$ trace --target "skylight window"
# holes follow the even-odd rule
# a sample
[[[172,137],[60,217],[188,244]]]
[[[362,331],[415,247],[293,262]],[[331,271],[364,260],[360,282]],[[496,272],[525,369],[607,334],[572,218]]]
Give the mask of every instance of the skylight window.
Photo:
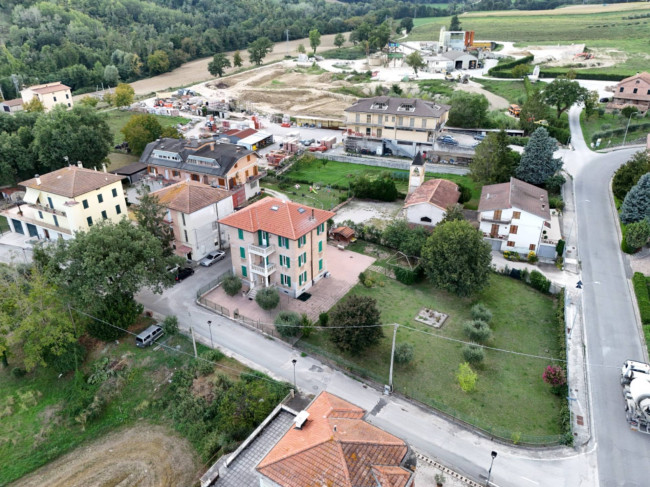
[[[273,211],[277,211],[279,210],[279,206],[275,205],[273,207],[272,205],[270,209]]]
[[[306,212],[305,208],[300,207],[299,209],[298,207],[298,212],[302,214]]]

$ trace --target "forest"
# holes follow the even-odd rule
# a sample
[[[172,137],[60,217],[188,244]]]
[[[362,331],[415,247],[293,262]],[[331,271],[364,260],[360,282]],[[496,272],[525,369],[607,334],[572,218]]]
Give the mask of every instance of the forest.
[[[446,4],[427,3],[391,0],[369,0],[338,2],[327,2],[323,0],[91,0],[6,0],[0,3],[0,87],[3,99],[13,99],[22,86],[59,80],[71,87],[75,94],[92,91],[100,84],[115,86],[119,81],[128,82],[169,71],[192,59],[209,56],[219,52],[245,48],[261,35],[277,41],[285,39],[287,30],[290,39],[307,38],[310,29],[318,29],[321,35],[351,31],[364,22],[376,26],[390,18],[447,16]]]

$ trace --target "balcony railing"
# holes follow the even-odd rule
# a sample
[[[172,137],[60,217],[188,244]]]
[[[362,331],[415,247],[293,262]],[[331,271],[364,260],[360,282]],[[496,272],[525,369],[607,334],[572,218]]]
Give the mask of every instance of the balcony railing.
[[[276,265],[272,263],[270,264],[265,265],[267,266],[261,266],[253,264],[252,263],[251,268],[252,272],[261,275],[265,277],[267,277],[276,271]]]
[[[51,208],[51,207],[38,204],[28,204],[29,207],[32,208],[52,214],[65,217],[66,216],[67,216],[65,212]]]
[[[480,221],[485,222],[491,222],[501,224],[507,224],[511,223],[512,219],[510,218],[504,218],[502,217],[497,219],[492,217],[485,217],[481,216]]]
[[[261,246],[250,244],[248,247],[250,253],[264,257],[268,256],[275,252],[276,248],[275,245]]]

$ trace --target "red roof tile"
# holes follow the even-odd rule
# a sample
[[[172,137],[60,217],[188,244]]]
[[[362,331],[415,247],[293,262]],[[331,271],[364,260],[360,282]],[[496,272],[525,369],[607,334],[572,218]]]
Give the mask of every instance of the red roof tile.
[[[251,232],[264,231],[294,240],[299,238],[334,216],[333,212],[314,208],[288,201],[267,197],[239,211],[220,220],[221,224]]]
[[[82,168],[75,166],[69,166],[40,176],[40,183],[34,178],[18,183],[23,186],[66,197],[75,197],[114,183],[122,180],[123,176]]]
[[[551,220],[550,209],[548,198],[548,192],[544,189],[538,187],[515,178],[511,178],[509,183],[503,183],[483,186],[478,209],[479,212],[513,208],[513,207],[530,213],[546,220]]]
[[[411,193],[407,196],[404,207],[422,203],[429,203],[444,210],[448,207],[457,203],[460,196],[460,192],[457,185],[449,180],[441,179],[432,179],[425,182]]]
[[[60,91],[70,90],[70,87],[59,82],[51,83],[37,85],[33,86],[27,88],[36,93],[41,94],[45,94]]]
[[[231,196],[231,193],[225,190],[212,187],[208,185],[195,181],[183,181],[150,193],[157,197],[161,205],[167,208],[187,214],[192,213]]]

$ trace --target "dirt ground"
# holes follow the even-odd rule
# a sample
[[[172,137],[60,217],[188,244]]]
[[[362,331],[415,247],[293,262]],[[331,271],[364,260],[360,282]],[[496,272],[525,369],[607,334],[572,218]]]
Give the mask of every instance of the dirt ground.
[[[346,220],[350,220],[357,224],[362,223],[367,223],[382,228],[392,221],[402,209],[404,202],[374,202],[370,203],[365,201],[354,200],[340,208],[333,219],[336,224],[339,224]]]
[[[459,17],[478,17],[501,16],[529,16],[542,15],[546,16],[574,14],[585,14],[604,13],[633,10],[637,10],[641,8],[648,8],[646,2],[636,2],[632,3],[603,4],[593,5],[576,5],[568,6],[551,10],[539,10],[521,11],[517,10],[503,11],[480,12],[463,14]]]
[[[489,103],[489,110],[496,110],[507,109],[509,105],[508,101],[504,98],[488,91],[482,88],[482,86],[478,83],[470,80],[467,84],[458,83],[455,89],[472,93],[476,93],[484,95],[488,99]]]
[[[38,487],[46,485],[50,487],[136,487],[172,487],[193,485],[197,477],[199,464],[193,449],[187,441],[174,435],[168,429],[151,425],[142,425],[112,433],[91,443],[83,446],[52,462],[13,484],[14,487]]]
[[[141,80],[131,83],[136,95],[143,95],[159,91],[165,91],[171,88],[196,84],[214,78],[208,71],[207,67],[212,58],[208,57],[189,62],[170,72],[157,76]],[[309,39],[299,39],[294,41],[276,43],[273,51],[265,57],[264,62],[266,63],[283,59],[287,53],[296,57],[298,45],[302,44],[309,50]],[[333,43],[335,35],[323,35],[317,51],[324,51],[335,47]],[[244,67],[250,66],[247,50],[243,48],[240,52],[244,61]],[[225,53],[231,59],[234,51]]]

